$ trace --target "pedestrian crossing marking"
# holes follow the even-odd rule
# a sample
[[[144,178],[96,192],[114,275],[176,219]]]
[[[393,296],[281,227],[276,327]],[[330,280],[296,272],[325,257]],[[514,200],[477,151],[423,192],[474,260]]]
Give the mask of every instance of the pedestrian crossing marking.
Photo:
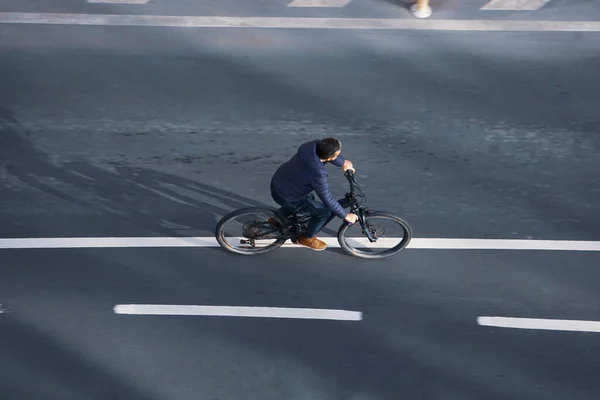
[[[288,7],[332,7],[330,8],[337,7],[344,7],[353,0],[294,0],[288,4]]]
[[[545,5],[550,0],[491,0],[482,7],[481,6],[480,10],[493,10],[516,11],[534,11],[539,9]]]
[[[87,0],[88,3],[93,3],[112,4],[146,4],[151,0]]]

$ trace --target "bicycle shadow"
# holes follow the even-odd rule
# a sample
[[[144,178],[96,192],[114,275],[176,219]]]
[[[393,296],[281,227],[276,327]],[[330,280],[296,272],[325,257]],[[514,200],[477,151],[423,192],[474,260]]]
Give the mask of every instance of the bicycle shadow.
[[[225,214],[234,209],[253,206],[271,206],[252,200],[229,191],[186,178],[155,170],[113,163],[112,171],[84,160],[66,161],[57,161],[26,138],[26,131],[10,111],[0,107],[0,154],[7,174],[34,188],[62,200],[66,207],[80,207],[86,212],[111,218],[161,235],[184,236],[190,232],[213,232],[216,222]]]

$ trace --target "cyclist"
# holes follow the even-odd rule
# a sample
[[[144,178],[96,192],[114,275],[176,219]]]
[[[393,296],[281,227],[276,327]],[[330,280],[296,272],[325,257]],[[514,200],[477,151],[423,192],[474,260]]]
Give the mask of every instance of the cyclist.
[[[358,218],[355,214],[346,212],[343,206],[332,196],[328,182],[328,174],[324,166],[329,163],[342,168],[344,172],[349,169],[354,172],[354,167],[350,161],[341,156],[341,142],[335,138],[327,138],[309,141],[299,146],[296,154],[278,168],[272,178],[270,186],[272,198],[281,208],[285,215],[301,212],[312,215],[304,234],[298,238],[297,243],[318,251],[323,250],[328,246],[315,236],[335,215],[351,223],[355,223]],[[322,202],[317,201],[312,193],[314,190]]]

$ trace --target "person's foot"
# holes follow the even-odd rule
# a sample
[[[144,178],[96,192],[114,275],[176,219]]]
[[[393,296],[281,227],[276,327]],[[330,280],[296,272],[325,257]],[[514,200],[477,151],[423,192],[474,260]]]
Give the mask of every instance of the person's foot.
[[[297,242],[298,244],[306,246],[316,251],[320,251],[325,250],[327,246],[325,242],[318,239],[316,237],[308,238],[303,235],[299,237],[298,236]]]

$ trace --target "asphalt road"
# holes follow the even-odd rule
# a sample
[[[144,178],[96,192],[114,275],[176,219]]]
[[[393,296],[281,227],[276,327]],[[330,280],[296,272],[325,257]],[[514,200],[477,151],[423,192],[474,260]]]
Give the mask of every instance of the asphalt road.
[[[211,236],[217,219],[230,210],[254,204],[273,205],[268,193],[270,174],[304,141],[329,134],[342,138],[345,156],[353,161],[371,207],[396,213],[409,220],[417,237],[577,240],[600,240],[598,107],[600,34],[550,33],[197,29],[0,25],[0,237],[175,236]],[[600,337],[594,333],[503,329],[477,326],[476,317],[485,315],[598,321],[600,253],[591,252],[426,250],[408,249],[392,259],[374,262],[351,258],[334,249],[319,253],[304,249],[286,249],[255,259],[240,258],[215,248],[181,249],[116,249],[0,250],[0,399],[230,400],[305,399],[366,400],[597,399]],[[332,308],[363,311],[361,322],[114,315],[113,305],[133,303]],[[55,10],[17,8],[12,2],[4,11],[117,12],[126,8],[55,1]],[[331,169],[333,190],[343,195],[346,181]],[[169,14],[181,14],[189,2],[178,2]]]

